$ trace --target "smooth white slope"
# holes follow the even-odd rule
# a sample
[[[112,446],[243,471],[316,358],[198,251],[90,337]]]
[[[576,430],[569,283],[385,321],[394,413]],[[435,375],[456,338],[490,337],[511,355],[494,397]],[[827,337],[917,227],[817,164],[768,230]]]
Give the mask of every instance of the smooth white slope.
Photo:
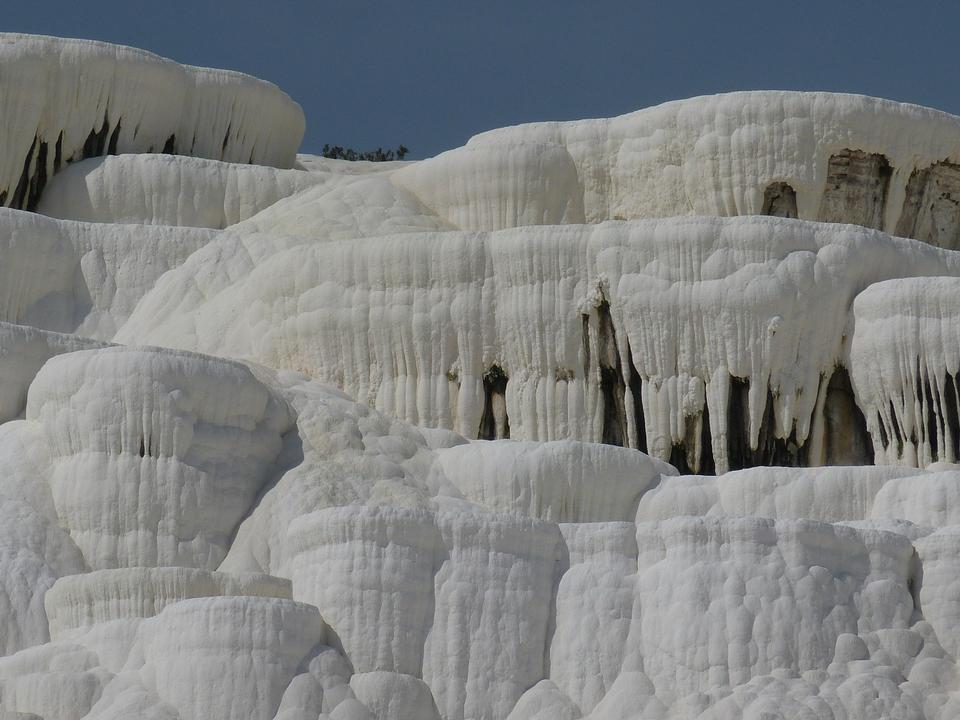
[[[73,333],[108,341],[126,320],[136,304],[161,276],[184,261],[196,250],[211,242],[217,233],[208,229],[156,226],[96,224],[57,220],[26,212],[0,208],[0,251],[4,259],[0,266],[0,320],[58,332]]]
[[[103,223],[186,226],[221,229],[251,217],[277,201],[313,186],[332,182],[334,174],[221,162],[207,159],[157,154],[131,154],[90,159],[73,164],[53,177],[47,186],[37,208],[38,212],[56,218]]]
[[[543,443],[504,441],[470,443],[438,451],[432,474],[440,476],[430,484],[441,488],[441,481],[450,482],[468,500],[496,511],[567,523],[633,520],[640,497],[660,480],[662,475],[676,475],[676,468],[634,450],[608,445],[563,441]]]
[[[15,419],[25,411],[28,388],[44,362],[55,355],[104,346],[101,342],[78,336],[44,331],[33,327],[0,322],[0,423]]]

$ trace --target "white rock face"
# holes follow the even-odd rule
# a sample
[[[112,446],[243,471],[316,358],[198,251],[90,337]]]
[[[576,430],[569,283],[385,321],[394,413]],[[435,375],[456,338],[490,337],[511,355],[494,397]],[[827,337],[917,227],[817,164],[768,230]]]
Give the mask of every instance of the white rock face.
[[[275,715],[285,689],[309,651],[323,640],[324,624],[316,608],[282,599],[246,597],[190,598],[170,605],[155,617],[143,622],[138,633],[138,644],[131,655],[143,658],[139,673],[145,686],[154,690],[161,699],[176,708],[183,720],[199,720],[212,717],[269,720]]]
[[[2,156],[0,160],[0,205],[26,207],[35,204],[46,180],[69,161],[116,152],[174,152],[229,161],[288,167],[292,164],[305,127],[301,108],[275,86],[240,73],[181,65],[141,50],[98,42],[6,33],[0,36],[0,62],[4,66]]]
[[[0,208],[0,248],[5,256],[0,271],[4,292],[0,300],[0,319],[52,331],[77,334],[108,340],[126,320],[138,302],[160,277],[213,239],[215,233],[209,230],[160,226],[93,224],[54,220],[30,213]]]
[[[404,720],[408,718],[418,718],[424,720],[439,720],[440,716],[438,712],[429,688],[423,681],[411,676],[397,673],[379,672],[357,673],[351,677],[350,687],[364,706],[369,709],[373,717],[388,720]]]
[[[803,521],[773,522],[755,519],[680,518],[653,525],[638,525],[641,572],[639,586],[641,649],[644,668],[662,702],[727,684],[736,686],[780,668],[798,675],[829,665],[838,639],[843,633],[862,634],[880,629],[907,627],[913,610],[906,579],[913,547],[905,537],[873,531],[858,531]],[[725,548],[735,544],[739,546],[733,555]]]
[[[304,127],[299,107],[272,85],[234,73],[185,67],[139,51],[83,41],[4,35],[0,37],[0,206],[0,244],[0,719],[91,720],[951,720],[960,716],[960,387],[960,119],[923,108],[843,94],[750,92],[676,102],[613,119],[527,125],[492,131],[435,158],[416,162],[352,163],[295,153]]]
[[[903,479],[896,487],[907,488],[903,493],[913,501],[923,503],[929,494],[921,490],[926,478],[913,469],[889,466],[865,467],[785,468],[753,468],[727,473],[721,477],[689,476],[665,478],[641,499],[636,517],[638,522],[653,521],[685,516],[749,516],[787,520],[810,519],[825,522],[856,521],[870,519],[881,494],[888,499],[880,502],[879,516],[913,520],[892,507],[896,491],[884,494],[887,485]]]
[[[825,419],[835,367],[847,362],[844,340],[852,299],[869,284],[892,277],[960,273],[960,255],[861,228],[766,218],[684,218],[675,220],[506,230],[491,234],[415,233],[297,246],[275,252],[232,285],[222,279],[196,303],[195,277],[232,272],[216,267],[225,248],[219,239],[159,281],[118,335],[119,340],[177,346],[302,370],[411,423],[450,428],[466,436],[544,441],[565,438],[617,441],[669,461],[676,453],[691,469],[713,465],[719,470],[794,458],[799,450],[829,461],[831,443],[851,442]],[[714,342],[736,326],[738,341]],[[869,252],[871,263],[856,260]]]
[[[54,639],[74,631],[117,620],[153,617],[168,605],[190,598],[226,595],[291,598],[290,581],[265,575],[220,573],[182,567],[135,567],[111,570],[100,570],[61,578],[44,598],[49,626]]]
[[[854,306],[856,324],[851,350],[853,377],[874,443],[877,461],[925,466],[935,461],[955,462],[959,455],[957,426],[948,419],[956,416],[959,399],[955,378],[960,370],[960,342],[955,321],[960,315],[956,292],[960,287],[960,282],[949,277],[890,281],[872,286],[857,297]],[[878,352],[880,342],[884,345],[883,352]]]
[[[78,548],[64,531],[25,502],[11,498],[5,492],[0,505],[0,607],[2,652],[6,654],[48,641],[49,635],[42,600],[46,592],[60,576],[83,572],[88,568]]]
[[[850,222],[911,236],[915,219],[905,231],[897,230],[929,185],[950,172],[960,155],[960,120],[943,112],[864,96],[797,92],[741,92],[676,101],[615,118],[555,123],[535,123],[489,131],[472,138],[467,145],[400,171],[397,182],[412,188],[427,205],[467,230],[496,229],[525,224],[668,217],[683,215],[721,216],[771,214],[814,220]],[[793,201],[772,192],[786,184]],[[530,212],[536,203],[553,209],[553,213]],[[563,203],[571,209],[569,217],[556,217]],[[913,172],[927,170],[926,176],[909,183]]]
[[[644,454],[613,446],[566,441],[544,443],[498,441],[466,444],[438,451],[435,473],[452,483],[469,500],[497,511],[522,514],[531,517],[567,523],[633,520],[641,496],[664,475],[676,475],[675,469]]]
[[[157,615],[167,606],[186,599],[199,597],[242,596],[290,598],[290,583],[282,579],[258,574],[226,574],[180,567],[144,567],[97,571],[61,577],[45,595],[44,600],[51,639],[55,642],[79,645],[95,653],[101,665],[112,673],[122,673],[136,641],[142,620]]]
[[[162,154],[130,154],[91,159],[73,164],[51,179],[37,208],[40,213],[58,218],[90,222],[201,227],[221,229],[251,217],[277,201],[311,187],[328,182],[333,173],[280,170],[270,167],[219,162],[214,160]]]
[[[348,508],[330,509],[302,517],[290,526],[294,597],[318,606],[359,674],[382,671],[422,677],[431,688],[443,717],[505,717],[525,688],[543,676],[550,603],[529,603],[529,597],[550,598],[559,535],[555,525],[501,515],[434,513],[387,508]],[[345,587],[331,581],[334,577],[347,580]],[[494,668],[492,675],[482,668]]]
[[[93,348],[102,347],[102,343],[79,336],[44,331],[35,327],[0,322],[0,423],[15,419],[23,413],[26,407],[28,388],[44,362],[55,355]]]
[[[161,565],[215,568],[227,553],[231,534],[251,506],[281,448],[281,436],[290,426],[289,410],[283,400],[255,380],[247,368],[236,363],[189,354],[149,349],[109,348],[61,355],[47,362],[29,388],[27,421],[41,425],[51,463],[49,481],[59,521],[82,550],[93,569]]]

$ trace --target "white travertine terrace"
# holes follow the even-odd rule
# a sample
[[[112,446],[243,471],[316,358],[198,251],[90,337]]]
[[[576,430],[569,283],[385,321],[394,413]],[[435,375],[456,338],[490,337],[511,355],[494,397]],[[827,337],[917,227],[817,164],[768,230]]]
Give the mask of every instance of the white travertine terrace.
[[[50,458],[49,484],[61,526],[69,532],[92,569],[163,565],[214,569],[227,553],[231,534],[266,481],[292,420],[284,400],[258,382],[246,367],[229,361],[179,352],[118,347],[59,355],[46,363],[31,384],[26,411],[27,423],[40,426]]]
[[[621,442],[669,461],[674,447],[684,445],[694,470],[708,453],[719,470],[744,465],[730,434],[741,434],[756,452],[763,432],[823,457],[826,440],[822,416],[835,366],[847,364],[848,311],[858,293],[873,283],[895,277],[960,274],[960,254],[853,226],[755,218],[689,218],[552,227],[527,227],[488,233],[407,233],[312,244],[298,242],[238,271],[219,262],[226,248],[237,241],[233,233],[219,238],[157,281],[116,338],[227,355],[306,372],[410,423],[445,427],[476,438],[491,394],[485,379],[495,366],[508,377],[502,399],[511,438],[541,441],[572,437],[597,443],[613,432]],[[259,253],[268,241],[255,234],[238,241]]]
[[[803,219],[858,222],[891,232],[914,216],[907,211],[919,185],[908,188],[913,173],[960,162],[960,118],[927,108],[868,97],[828,93],[772,92],[739,92],[672,102],[611,119],[535,123],[489,131],[473,137],[466,146],[400,170],[396,182],[414,191],[426,204],[464,229],[491,230],[519,225],[667,217],[683,215],[724,216],[786,213],[787,207],[765,194],[769,187],[784,183],[796,194],[791,216]],[[882,154],[890,171],[871,166],[868,157]],[[862,182],[867,179],[885,183],[878,197]],[[863,155],[848,163],[843,151],[855,151]],[[840,178],[851,181],[848,188],[833,187]]]
[[[438,450],[433,472],[454,485],[465,498],[496,511],[567,523],[634,520],[640,497],[663,476],[675,475],[676,470],[668,464],[643,454],[608,445],[567,441],[541,443],[502,441],[466,444]]]
[[[244,162],[290,168],[304,131],[304,117],[301,108],[276,86],[241,73],[181,65],[142,50],[93,41],[3,33],[0,37],[0,61],[4,69],[4,80],[0,87],[0,148],[0,205],[26,207],[35,204],[47,179],[68,162],[115,152],[172,152],[234,162]]]
[[[46,330],[108,340],[127,319],[138,302],[163,274],[181,263],[216,236],[215,231],[201,228],[88,223],[56,220],[22,211],[0,208],[0,246],[4,259],[0,266],[0,321],[32,326]]]
[[[188,598],[227,595],[290,598],[290,581],[259,574],[229,574],[182,567],[163,567],[136,567],[97,571],[62,577],[45,595],[44,602],[52,636],[56,639],[73,631],[117,620],[153,617],[161,612],[166,606]]]
[[[163,154],[127,154],[86,160],[75,163],[50,179],[37,208],[38,212],[53,217],[97,223],[182,226],[221,229],[251,217],[279,200],[314,186],[326,184],[339,179],[334,173],[310,172]]]
[[[866,415],[878,462],[899,462],[924,466],[936,460],[955,462],[960,459],[958,426],[950,421],[960,410],[960,395],[957,391],[957,376],[960,371],[960,280],[949,277],[889,281],[872,286],[857,297],[854,306],[856,324],[851,347],[852,378]]]
[[[274,86],[240,74],[181,66],[140,51],[92,42],[2,34],[0,45],[0,205],[0,261],[0,720],[955,720],[960,710],[960,288],[960,117],[879,99],[822,93],[748,92],[675,102],[612,119],[526,125],[491,131],[433,159],[394,163],[352,163],[297,153],[304,126],[299,107]]]

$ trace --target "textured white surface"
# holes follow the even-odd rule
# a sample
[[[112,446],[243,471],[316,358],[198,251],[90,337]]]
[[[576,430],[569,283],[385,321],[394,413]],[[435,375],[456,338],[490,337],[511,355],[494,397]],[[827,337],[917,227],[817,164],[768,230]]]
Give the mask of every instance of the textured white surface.
[[[557,522],[585,522],[633,520],[641,495],[664,475],[673,475],[677,472],[672,466],[632,450],[607,445],[560,441],[545,443],[496,441],[465,444],[438,451],[435,473],[450,482],[469,500],[497,511],[514,513]],[[433,483],[440,488],[440,478]]]
[[[624,381],[623,436],[664,460],[709,415],[709,435],[717,468],[726,469],[731,376],[750,381],[742,432],[756,448],[769,392],[772,396],[770,432],[778,438],[821,444],[816,414],[835,366],[846,362],[847,315],[856,295],[870,284],[893,277],[960,273],[960,254],[860,228],[773,218],[687,218],[671,220],[506,230],[490,234],[414,233],[288,247],[236,270],[220,261],[237,237],[229,231],[156,283],[116,338],[125,341],[177,346],[305,371],[390,414],[415,424],[445,427],[476,438],[484,407],[483,375],[496,364],[508,375],[505,400],[511,438],[543,441],[570,437],[595,442],[603,439],[604,410],[601,383],[605,301],[615,336],[613,358]],[[244,236],[245,258],[266,250],[265,239]],[[642,384],[638,398],[625,377],[631,361]],[[640,437],[634,409],[640,404],[647,427]],[[277,213],[283,201],[264,212]]]
[[[0,86],[2,114],[0,141],[0,193],[6,206],[14,202],[19,182],[40,186],[39,177],[50,178],[62,164],[114,148],[120,152],[159,152],[165,148],[188,155],[290,168],[305,127],[301,108],[275,86],[240,73],[181,65],[141,50],[99,42],[6,33],[0,36],[0,61],[4,69],[4,81]],[[103,135],[93,152],[88,152],[90,135]]]
[[[34,327],[0,322],[0,423],[17,418],[25,411],[28,388],[44,362],[55,355],[103,346],[99,342],[78,336],[44,331]]]
[[[798,218],[821,220],[821,198],[828,183],[829,157],[846,149],[883,154],[896,171],[891,181],[881,228],[893,232],[900,217],[910,174],[944,160],[960,161],[960,118],[927,108],[856,95],[789,92],[741,92],[676,101],[610,119],[536,123],[488,131],[472,138],[465,146],[401,170],[396,181],[414,191],[428,206],[465,229],[496,229],[525,224],[668,217],[683,215],[725,216],[761,214],[766,187],[784,181],[796,191]]]
[[[807,468],[758,467],[728,473],[720,477],[688,476],[665,478],[641,499],[636,517],[637,521],[652,521],[684,516],[753,516],[774,519],[808,519],[830,522],[867,520],[874,516],[874,507],[879,497],[885,497],[877,511],[881,517],[915,520],[896,505],[901,496],[907,502],[922,504],[929,497],[937,505],[932,492],[928,496],[926,478],[914,469],[889,466],[873,466]],[[888,483],[902,489],[900,493],[885,490]],[[951,524],[934,522],[930,525]]]
[[[177,709],[184,720],[203,720],[212,716],[240,720],[270,720],[278,708],[283,692],[307,654],[324,638],[324,624],[316,608],[284,599],[248,597],[191,598],[170,605],[155,617],[144,621],[138,632],[138,642],[131,654],[143,659],[139,672],[142,682],[162,699]]]
[[[213,230],[159,226],[96,224],[56,220],[21,211],[0,208],[0,247],[4,260],[0,265],[0,320],[66,333],[72,333],[108,340],[126,320],[140,299],[165,272],[182,263],[198,249],[209,243],[216,235]]]
[[[49,183],[37,208],[40,213],[58,218],[90,222],[201,227],[221,229],[251,217],[278,200],[314,186],[329,182],[332,173],[283,170],[255,165],[234,164],[176,155],[146,154],[130,154],[91,159],[76,163],[54,176]]]
[[[746,92],[679,102],[608,120],[536,124],[493,131],[436,158],[410,163],[349,163],[294,153],[303,127],[298,108],[272,86],[236,74],[185,68],[138,51],[76,41],[2,36],[0,188],[19,182],[30,143],[48,142],[45,162],[29,161],[19,201],[68,220],[0,209],[0,719],[31,714],[50,720],[639,720],[953,720],[960,716],[960,563],[960,347],[960,240],[960,118],[861,96]],[[125,154],[75,163],[52,179],[52,146],[62,129],[62,162],[113,149]],[[183,156],[158,155],[170,133]],[[91,95],[72,100],[81,72]]]
[[[60,523],[83,551],[91,568],[173,565],[214,569],[226,554],[233,530],[250,508],[280,450],[281,436],[290,426],[289,410],[281,398],[256,381],[247,368],[231,362],[179,352],[117,348],[63,354],[47,362],[31,385],[26,412],[28,423],[41,425],[50,459],[49,482]]]
[[[960,280],[952,278],[924,278],[892,281],[876,284],[859,295],[854,304],[856,323],[851,349],[852,378],[873,439],[877,462],[898,463],[924,466],[935,461],[956,462],[959,458],[957,428],[947,422],[948,413],[956,413],[960,396],[957,392],[956,376],[960,373],[960,301]]]

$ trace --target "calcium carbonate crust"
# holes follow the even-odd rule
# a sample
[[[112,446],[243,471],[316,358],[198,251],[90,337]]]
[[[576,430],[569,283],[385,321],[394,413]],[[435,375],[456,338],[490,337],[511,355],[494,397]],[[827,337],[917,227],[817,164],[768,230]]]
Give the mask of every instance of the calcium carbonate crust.
[[[118,152],[169,152],[232,161],[289,168],[294,162],[305,124],[301,108],[274,85],[241,73],[182,65],[141,50],[93,41],[5,33],[0,36],[0,61],[4,69],[1,106],[0,205],[35,208],[47,179],[71,161]]]
[[[960,541],[960,309],[960,119],[923,108],[856,96],[815,93],[739,93],[670,103],[614,119],[528,125],[492,131],[435,158],[407,163],[355,163],[295,154],[304,128],[300,108],[272,85],[239,74],[187,67],[132,49],[91,42],[6,34],[0,37],[0,204],[15,206],[0,212],[0,717],[101,720],[949,720],[959,717]]]

